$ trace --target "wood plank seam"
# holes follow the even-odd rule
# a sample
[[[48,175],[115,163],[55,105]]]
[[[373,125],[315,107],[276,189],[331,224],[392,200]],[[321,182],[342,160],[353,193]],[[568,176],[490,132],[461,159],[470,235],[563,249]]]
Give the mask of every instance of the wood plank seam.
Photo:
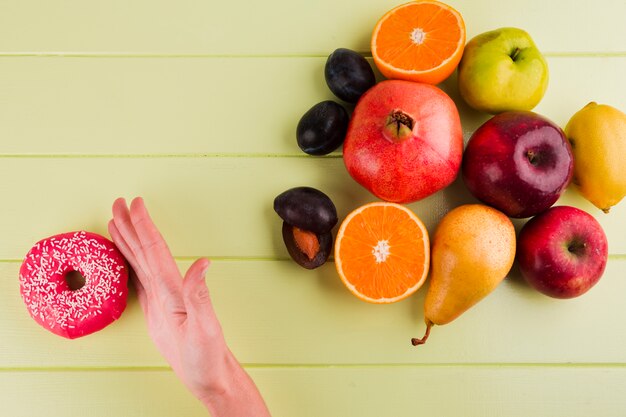
[[[496,362],[492,363],[486,362],[473,362],[457,363],[435,362],[433,363],[319,363],[310,364],[288,363],[242,363],[243,367],[247,369],[364,369],[391,368],[481,368],[485,369],[494,368],[566,368],[570,369],[581,368],[593,368],[597,369],[616,368],[626,368],[626,362],[574,362]],[[171,371],[171,367],[167,366],[47,366],[34,366],[30,367],[20,366],[18,367],[0,367],[0,372],[107,372],[111,371],[130,372],[156,372]]]
[[[135,159],[182,158],[195,158],[199,159],[208,158],[259,158],[263,159],[268,158],[297,158],[304,159],[313,157],[302,152],[296,153],[231,153],[223,152],[221,153],[173,153],[161,154],[157,153],[143,154],[47,154],[36,154],[14,153],[0,154],[0,158],[14,159],[94,159],[137,158]],[[335,159],[342,158],[342,153],[330,153],[332,154],[314,157],[321,159]]]
[[[166,59],[225,58],[231,59],[266,58],[280,59],[285,58],[326,58],[332,51],[327,54],[239,54],[183,53],[147,53],[135,52],[131,53],[113,52],[69,52],[65,51],[49,52],[37,52],[33,51],[19,52],[4,52],[0,51],[0,59],[5,57],[26,58],[105,58],[162,58]],[[601,52],[591,51],[572,52],[568,51],[560,52],[552,51],[541,52],[546,57],[583,57],[587,58],[592,57],[626,57],[626,51]],[[355,51],[368,59],[372,57],[371,51],[357,50]]]

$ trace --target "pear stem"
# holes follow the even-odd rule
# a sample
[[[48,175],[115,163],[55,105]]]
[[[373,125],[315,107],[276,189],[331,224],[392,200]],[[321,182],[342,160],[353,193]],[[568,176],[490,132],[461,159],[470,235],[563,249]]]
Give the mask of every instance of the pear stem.
[[[429,320],[427,318],[426,323],[426,331],[424,335],[421,339],[419,338],[412,338],[411,341],[413,346],[416,346],[424,344],[427,340],[430,334],[431,329],[434,324]]]

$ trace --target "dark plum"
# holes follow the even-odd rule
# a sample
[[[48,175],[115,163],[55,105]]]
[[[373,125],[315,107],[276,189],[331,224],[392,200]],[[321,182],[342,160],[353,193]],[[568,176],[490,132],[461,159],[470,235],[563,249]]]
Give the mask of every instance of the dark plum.
[[[290,189],[277,196],[274,201],[274,209],[279,216],[286,222],[301,229],[319,234],[327,233],[335,226],[338,220],[335,206],[328,196],[315,188],[302,186]]]
[[[328,58],[325,67],[325,78],[328,86],[333,93],[340,99],[349,103],[356,103],[363,94],[376,83],[375,75],[370,65],[364,57],[356,52],[345,48],[339,48],[332,53]]]
[[[332,250],[333,240],[331,232],[318,234],[313,232],[300,229],[285,222],[283,222],[282,232],[283,240],[290,255],[294,261],[304,268],[311,269],[317,268],[326,262]]]
[[[345,109],[339,104],[333,101],[328,100],[319,103],[315,105],[304,114],[297,125],[296,134],[298,146],[306,153],[312,155],[325,155],[335,150],[342,144],[346,134],[349,122],[349,116]]]

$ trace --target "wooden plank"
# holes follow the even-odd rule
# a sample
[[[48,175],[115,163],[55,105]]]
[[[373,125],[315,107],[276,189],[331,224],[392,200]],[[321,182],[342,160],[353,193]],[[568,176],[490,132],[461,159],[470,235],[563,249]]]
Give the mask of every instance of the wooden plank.
[[[184,387],[171,372],[112,372],[0,372],[0,400],[3,405],[3,412],[13,417],[24,417],[38,415],[45,415],[75,417],[82,416],[86,417],[134,416],[207,416],[202,406]]]
[[[174,59],[0,58],[0,138],[0,154],[122,154],[279,154],[304,155],[296,145],[295,130],[301,115],[317,102],[333,98],[324,81],[323,70],[325,58],[210,58]],[[607,103],[626,111],[626,97],[614,82],[626,72],[626,57],[554,57],[549,59],[551,75],[548,91],[536,111],[564,126],[572,115],[590,101]],[[469,109],[458,95],[455,75],[441,85],[458,104],[466,139],[489,116]]]
[[[10,179],[0,185],[0,194],[4,197],[3,208],[5,215],[0,217],[0,259],[21,259],[35,242],[53,234],[83,229],[105,234],[112,203],[116,197],[143,195],[175,256],[250,257],[288,257],[280,232],[282,222],[272,209],[275,196],[291,187],[305,185],[315,187],[327,193],[336,205],[340,220],[359,206],[376,198],[351,179],[340,158],[229,158],[12,158],[1,160],[0,177]],[[453,207],[475,201],[459,178],[448,188],[409,206],[424,222],[431,234],[443,215]],[[626,210],[626,203],[616,206],[608,216],[588,203],[573,189],[562,201],[584,208],[597,217],[607,233],[611,254],[626,254],[626,225],[623,221]],[[519,227],[524,221],[516,221]]]
[[[454,416],[500,416],[513,417],[566,415],[573,417],[601,416],[606,417],[622,417],[626,412],[626,399],[620,389],[626,382],[626,369],[622,367],[412,367],[288,369],[278,368],[249,369],[274,417],[289,416],[309,417],[328,416],[378,416],[405,415],[408,410],[425,415]],[[176,415],[206,416],[206,411],[182,386],[172,373],[166,372],[0,372],[0,400],[6,413],[14,417],[29,417],[35,415],[46,415],[54,408],[55,415],[95,417],[126,415],[160,417]]]
[[[434,328],[427,344],[417,348],[410,345],[410,337],[421,337],[425,329],[423,322],[423,301],[427,286],[405,301],[390,305],[372,305],[356,299],[343,287],[331,263],[315,271],[306,271],[289,261],[215,261],[207,278],[216,310],[229,343],[239,360],[247,364],[383,364],[548,363],[552,364],[579,363],[626,364],[626,327],[606,325],[626,321],[626,311],[623,307],[626,262],[624,258],[611,260],[603,278],[591,291],[578,299],[556,300],[539,294],[526,285],[516,271],[490,296],[451,324]],[[45,331],[30,318],[19,294],[18,263],[2,263],[0,267],[0,299],[3,309],[0,320],[0,368],[65,367],[69,368],[136,367],[162,367],[166,365],[148,338],[142,313],[133,294],[122,318],[98,333],[77,340],[66,340]],[[185,270],[191,262],[181,262],[180,267]]]
[[[207,279],[229,343],[258,384],[275,416],[391,416],[421,413],[439,416],[625,416],[626,402],[621,389],[626,383],[626,328],[613,323],[623,323],[626,262],[625,203],[605,217],[571,191],[561,201],[596,213],[608,234],[612,256],[605,277],[588,295],[567,301],[549,299],[526,287],[516,270],[495,293],[452,324],[434,329],[429,343],[415,350],[407,340],[422,333],[424,290],[397,305],[379,306],[359,302],[342,287],[331,263],[316,271],[304,271],[288,259],[280,237],[280,222],[270,207],[274,196],[288,187],[305,184],[322,188],[336,201],[341,216],[373,198],[349,178],[338,157],[318,159],[301,156],[292,135],[299,117],[314,103],[332,97],[321,75],[326,55],[339,46],[367,53],[370,31],[377,18],[399,2],[387,0],[292,2],[273,0],[258,3],[145,0],[60,0],[53,2],[2,0],[0,10],[0,193],[4,197],[0,227],[0,414],[14,416],[203,416],[207,414],[170,372],[149,339],[134,294],[122,319],[101,332],[72,342],[45,332],[29,317],[19,296],[17,275],[19,260],[37,239],[81,227],[104,234],[114,197],[143,195],[184,269],[196,255],[218,256]],[[618,86],[626,72],[625,27],[626,3],[622,0],[555,2],[528,0],[519,10],[500,0],[449,0],[465,15],[469,36],[501,26],[517,26],[528,30],[549,58],[551,77],[549,91],[537,110],[561,124],[591,99],[626,109],[626,99]],[[444,192],[412,206],[432,230],[447,209],[472,200],[460,182]],[[471,111],[459,101],[466,139],[487,116]],[[442,86],[458,101],[453,78]]]
[[[376,22],[385,12],[398,4],[396,0],[364,0],[357,3],[326,0],[311,2],[286,2],[282,0],[270,0],[256,3],[224,2],[202,2],[194,0],[181,0],[174,3],[163,0],[140,0],[130,3],[123,0],[112,0],[107,2],[71,0],[40,2],[33,0],[3,0],[0,16],[0,51],[4,53],[35,52],[70,53],[235,54],[327,54],[339,46],[368,51],[371,31]],[[485,31],[507,26],[521,27],[530,33],[543,50],[551,52],[624,52],[622,19],[626,12],[626,6],[622,0],[602,0],[591,5],[583,0],[571,1],[565,7],[562,3],[528,0],[520,8],[498,0],[448,0],[449,4],[459,9],[465,20],[469,37]]]
[[[301,115],[315,103],[333,97],[325,84],[323,73],[324,60],[319,58],[258,58],[138,59],[92,59],[0,58],[5,70],[0,77],[0,90],[11,92],[11,97],[0,100],[0,134],[12,140],[3,141],[0,147],[4,153],[134,154],[229,153],[301,153],[295,141],[295,129]]]

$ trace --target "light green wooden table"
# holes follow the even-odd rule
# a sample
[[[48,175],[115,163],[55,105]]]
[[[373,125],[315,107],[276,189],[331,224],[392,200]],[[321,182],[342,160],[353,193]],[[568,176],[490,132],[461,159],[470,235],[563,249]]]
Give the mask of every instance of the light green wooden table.
[[[203,416],[202,407],[179,383],[150,342],[134,295],[122,319],[99,333],[71,342],[44,331],[29,317],[19,295],[18,274],[21,259],[35,241],[50,235],[82,228],[104,234],[114,197],[143,195],[183,269],[197,256],[210,256],[214,262],[207,281],[231,348],[258,384],[275,417],[356,416],[625,416],[626,404],[626,202],[605,216],[571,190],[560,201],[593,212],[605,227],[610,245],[610,262],[601,283],[582,298],[566,301],[550,300],[527,287],[515,270],[496,292],[452,324],[436,329],[427,345],[415,349],[408,341],[424,332],[422,306],[425,290],[395,305],[377,306],[360,302],[344,289],[331,263],[315,271],[305,271],[290,261],[280,238],[280,221],[271,209],[274,196],[292,186],[311,185],[326,191],[336,202],[341,219],[354,207],[374,199],[347,176],[339,153],[321,159],[306,156],[296,147],[294,129],[301,115],[313,104],[332,97],[322,75],[326,56],[337,47],[353,48],[367,55],[370,32],[378,17],[399,2],[389,0],[220,2],[208,0],[56,0],[0,0],[0,169],[2,204],[0,224],[0,415],[10,417]],[[449,0],[464,15],[469,37],[504,25],[525,28],[548,58],[551,76],[548,92],[536,110],[563,126],[573,113],[593,99],[626,110],[626,45],[626,1]],[[424,220],[430,232],[448,209],[472,199],[460,181],[452,187],[410,207]],[[460,103],[453,78],[441,85],[459,105],[466,139],[487,117]]]

